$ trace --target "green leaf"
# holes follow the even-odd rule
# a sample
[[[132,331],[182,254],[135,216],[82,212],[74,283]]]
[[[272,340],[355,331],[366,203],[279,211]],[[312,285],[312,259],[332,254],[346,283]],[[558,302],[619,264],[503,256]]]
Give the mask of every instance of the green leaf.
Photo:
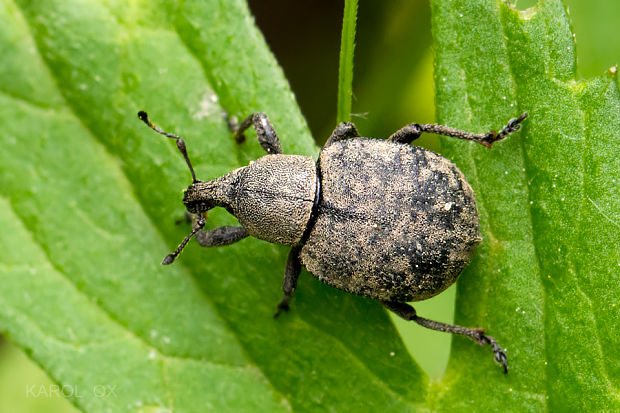
[[[458,285],[456,323],[483,326],[507,348],[511,371],[507,377],[488,371],[486,349],[471,349],[471,343],[456,337],[453,342],[453,351],[438,406],[445,410],[479,409],[486,411],[617,411],[620,407],[619,317],[618,238],[620,199],[618,191],[619,167],[620,98],[616,76],[605,75],[590,81],[576,81],[575,45],[566,12],[560,0],[540,1],[535,8],[520,12],[506,2],[489,1],[435,0],[432,6],[436,59],[437,121],[476,132],[502,127],[502,122],[527,110],[529,116],[522,131],[495,145],[492,150],[463,142],[442,140],[443,153],[449,155],[468,177],[477,195],[484,240],[472,265],[463,274]]]
[[[3,127],[0,156],[0,300],[0,330],[23,349],[59,384],[80,388],[80,394],[67,395],[83,411],[132,411],[151,407],[182,411],[312,411],[327,406],[335,410],[364,409],[407,410],[424,399],[427,379],[408,354],[385,312],[374,302],[338,292],[303,273],[291,312],[274,321],[272,316],[282,294],[280,289],[287,249],[252,239],[222,249],[202,249],[192,243],[173,266],[163,267],[158,264],[190,230],[173,222],[184,214],[180,191],[191,182],[186,165],[171,141],[153,133],[136,118],[137,110],[148,110],[154,123],[184,137],[199,178],[212,179],[264,154],[254,139],[238,147],[229,133],[222,111],[240,118],[258,110],[268,113],[281,137],[285,152],[316,156],[317,152],[285,78],[255,27],[244,1],[144,2],[65,0],[39,2],[3,0],[0,4],[0,123]],[[235,221],[222,211],[208,215],[211,227]]]
[[[456,323],[486,328],[507,349],[511,371],[507,376],[492,364],[490,350],[456,337],[446,377],[431,385],[409,354],[378,303],[336,291],[303,272],[291,311],[274,321],[287,249],[251,239],[221,249],[202,249],[192,243],[174,265],[162,268],[158,263],[190,230],[173,222],[184,215],[179,193],[190,181],[188,169],[172,142],[148,130],[135,116],[143,108],[163,128],[183,136],[200,179],[214,178],[263,155],[253,138],[240,147],[234,144],[221,111],[240,118],[260,109],[271,117],[287,153],[318,154],[284,76],[255,28],[244,1],[135,2],[82,0],[27,1],[0,0],[0,226],[0,331],[29,354],[57,383],[80,391],[66,396],[83,411],[127,411],[167,409],[178,411],[455,411],[614,411],[620,409],[618,346],[618,202],[620,106],[617,78],[608,75],[586,82],[575,80],[575,47],[566,14],[560,1],[541,1],[537,8],[523,13],[495,0],[435,0],[433,4],[438,122],[474,131],[495,129],[524,110],[530,114],[522,131],[489,149],[444,139],[443,149],[467,175],[477,194],[484,240],[475,259],[459,281]],[[210,228],[235,221],[221,210],[208,215]]]

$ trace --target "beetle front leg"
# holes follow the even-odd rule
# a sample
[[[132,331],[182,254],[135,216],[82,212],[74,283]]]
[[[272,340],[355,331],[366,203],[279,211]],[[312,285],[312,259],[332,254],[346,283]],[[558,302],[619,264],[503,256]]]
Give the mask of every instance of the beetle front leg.
[[[299,258],[300,247],[293,247],[289,254],[286,265],[285,274],[282,285],[282,289],[284,293],[284,296],[278,306],[273,318],[276,318],[280,315],[282,311],[289,311],[289,304],[297,285],[297,281],[301,270],[301,264]]]
[[[335,142],[352,138],[358,137],[360,136],[354,124],[350,122],[340,122],[337,126],[332,133],[323,147],[327,147]]]
[[[419,137],[423,132],[432,133],[465,140],[473,141],[490,148],[493,143],[502,139],[509,134],[520,129],[522,121],[528,117],[527,113],[523,113],[520,117],[511,119],[505,127],[499,132],[491,131],[485,134],[476,134],[446,126],[434,124],[411,124],[404,127],[396,132],[388,138],[390,141],[408,144]]]
[[[505,354],[493,337],[486,335],[483,329],[477,328],[469,328],[456,325],[442,323],[424,318],[418,316],[414,308],[407,303],[385,301],[380,303],[382,303],[385,307],[406,320],[413,321],[427,328],[439,331],[462,335],[472,339],[481,345],[490,345],[494,353],[495,361],[502,366],[504,373],[508,372],[507,358]]]
[[[200,231],[196,233],[195,238],[202,247],[210,247],[230,245],[243,239],[249,235],[244,227],[227,226],[223,226],[207,231]]]
[[[267,116],[264,113],[258,112],[250,115],[245,119],[235,128],[234,133],[235,140],[239,143],[243,142],[245,140],[244,131],[253,125],[257,135],[257,138],[262,148],[269,154],[282,154],[282,148],[278,137],[274,129]]]

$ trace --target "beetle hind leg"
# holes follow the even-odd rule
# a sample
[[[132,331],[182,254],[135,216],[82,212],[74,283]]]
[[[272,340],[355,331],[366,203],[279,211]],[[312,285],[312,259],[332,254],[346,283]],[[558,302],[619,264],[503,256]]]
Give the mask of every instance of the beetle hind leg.
[[[293,247],[289,254],[286,265],[285,274],[282,285],[282,289],[284,293],[284,296],[280,302],[274,315],[276,319],[283,311],[289,311],[289,304],[297,285],[297,281],[301,270],[301,264],[299,258],[300,247]]]
[[[499,132],[491,131],[485,134],[477,134],[442,125],[432,124],[410,124],[400,129],[388,138],[390,141],[408,144],[419,137],[423,132],[436,134],[475,142],[490,148],[494,142],[501,140],[511,133],[520,129],[522,122],[528,117],[527,113],[523,113],[520,117],[511,119],[503,129]]]
[[[429,329],[462,335],[470,338],[481,345],[490,345],[494,353],[494,359],[502,368],[505,374],[508,372],[507,358],[505,353],[497,343],[493,337],[486,335],[483,329],[477,328],[469,328],[456,325],[442,323],[424,318],[418,316],[414,308],[408,304],[399,302],[387,301],[382,302],[385,307],[406,320],[413,321],[420,325]]]

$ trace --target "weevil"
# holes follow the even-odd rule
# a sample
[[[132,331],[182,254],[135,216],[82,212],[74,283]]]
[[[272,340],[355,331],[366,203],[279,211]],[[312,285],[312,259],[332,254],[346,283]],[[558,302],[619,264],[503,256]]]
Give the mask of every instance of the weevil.
[[[408,302],[424,300],[441,292],[454,283],[471,259],[475,249],[481,241],[478,212],[472,188],[456,165],[436,153],[409,144],[425,132],[472,141],[488,147],[518,129],[528,113],[512,119],[501,131],[476,134],[437,124],[408,124],[385,140],[361,137],[353,123],[339,123],[323,147],[317,161],[307,156],[283,154],[279,139],[269,119],[262,113],[253,113],[234,128],[234,137],[239,144],[244,141],[244,131],[253,125],[260,145],[268,154],[245,166],[210,181],[197,180],[183,139],[152,124],[143,110],[137,116],[156,132],[174,139],[190,170],[193,180],[184,193],[183,202],[188,212],[196,217],[192,231],[173,252],[165,257],[162,264],[171,264],[193,236],[203,248],[229,245],[250,236],[269,242],[290,246],[282,287],[284,293],[274,317],[288,309],[302,266],[321,281],[333,287],[358,295],[373,298],[401,317],[431,329],[465,336],[482,345],[490,345],[496,362],[508,373],[507,357],[497,342],[482,329],[447,324],[420,317]],[[215,207],[222,207],[236,217],[241,226],[226,226],[204,231],[206,212]]]

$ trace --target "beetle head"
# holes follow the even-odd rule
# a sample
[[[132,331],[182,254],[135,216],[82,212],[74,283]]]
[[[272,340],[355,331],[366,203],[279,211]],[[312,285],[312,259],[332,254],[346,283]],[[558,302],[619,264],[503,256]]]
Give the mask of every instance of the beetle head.
[[[203,182],[198,181],[191,184],[184,192],[183,202],[186,207],[188,212],[195,214],[200,214],[208,211],[216,206],[212,201],[205,196],[205,192]]]

